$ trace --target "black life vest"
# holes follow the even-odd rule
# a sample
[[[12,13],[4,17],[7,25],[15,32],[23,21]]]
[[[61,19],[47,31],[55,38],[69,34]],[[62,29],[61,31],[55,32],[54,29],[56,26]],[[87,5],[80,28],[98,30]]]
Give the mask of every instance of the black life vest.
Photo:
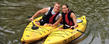
[[[52,24],[56,22],[55,17],[56,19],[56,17],[59,13],[59,12],[54,15],[52,15],[52,13],[53,7],[51,7],[47,15],[45,15],[41,18],[45,21],[47,22],[45,23],[51,23]]]
[[[67,13],[62,13],[62,15],[63,21],[62,19],[64,26],[66,24],[70,26],[74,26],[74,24],[73,20],[70,16],[73,11],[68,10],[70,11]]]

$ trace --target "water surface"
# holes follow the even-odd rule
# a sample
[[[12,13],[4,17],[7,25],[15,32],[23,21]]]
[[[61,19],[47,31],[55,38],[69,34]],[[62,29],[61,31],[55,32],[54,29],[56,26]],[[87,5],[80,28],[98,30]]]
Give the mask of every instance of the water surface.
[[[62,4],[66,4],[64,3],[68,4],[70,9],[74,11],[76,16],[80,16],[85,15],[87,18],[88,23],[87,27],[87,31],[86,29],[87,33],[85,35],[86,37],[80,41],[78,42],[72,42],[68,44],[108,44],[109,42],[109,0],[0,0],[0,44],[21,44],[20,40],[24,30],[26,26],[29,22],[28,20],[28,16],[32,16],[36,11],[46,7],[54,6],[53,5],[54,2],[58,2]],[[39,41],[41,42],[35,43],[36,44],[40,44],[44,41]]]

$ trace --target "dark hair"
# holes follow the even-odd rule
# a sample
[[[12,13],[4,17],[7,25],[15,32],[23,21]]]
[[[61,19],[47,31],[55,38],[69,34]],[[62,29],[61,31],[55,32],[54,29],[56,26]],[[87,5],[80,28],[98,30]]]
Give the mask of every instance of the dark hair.
[[[69,6],[67,4],[63,4],[68,8]]]

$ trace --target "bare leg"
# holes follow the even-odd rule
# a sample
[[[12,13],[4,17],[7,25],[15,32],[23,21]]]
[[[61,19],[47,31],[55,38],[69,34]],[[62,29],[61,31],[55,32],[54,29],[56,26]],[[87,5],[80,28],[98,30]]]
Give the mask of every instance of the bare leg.
[[[38,22],[34,22],[38,25],[40,25],[40,23]]]
[[[59,30],[63,30],[62,26],[61,28],[57,29]]]
[[[44,26],[52,26],[52,24],[49,24],[45,23]]]
[[[47,26],[49,24],[45,23],[44,26]]]

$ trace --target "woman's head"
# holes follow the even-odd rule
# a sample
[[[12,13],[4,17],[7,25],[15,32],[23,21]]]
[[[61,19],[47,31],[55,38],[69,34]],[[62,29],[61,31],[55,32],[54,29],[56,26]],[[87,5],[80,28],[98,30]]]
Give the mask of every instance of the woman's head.
[[[62,11],[63,13],[67,13],[69,9],[67,4],[63,4],[65,5],[62,5]]]

